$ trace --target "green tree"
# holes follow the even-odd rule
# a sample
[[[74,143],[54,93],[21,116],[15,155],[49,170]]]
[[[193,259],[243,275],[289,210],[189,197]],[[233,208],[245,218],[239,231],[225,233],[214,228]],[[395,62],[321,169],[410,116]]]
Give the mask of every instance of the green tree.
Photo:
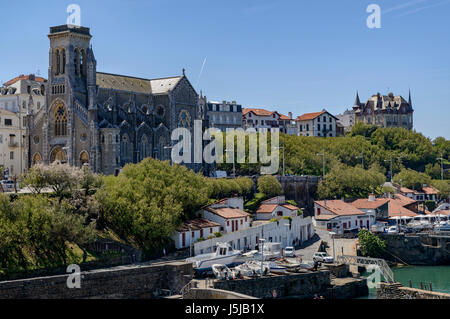
[[[418,172],[411,169],[403,169],[401,172],[396,175],[395,175],[393,180],[395,183],[403,185],[405,187],[416,190],[420,190],[424,184],[430,185],[431,183],[431,178],[427,174]]]
[[[382,258],[384,255],[386,246],[385,242],[375,235],[370,232],[370,231],[366,229],[362,229],[358,235],[362,255],[366,257],[378,258]]]
[[[258,190],[259,192],[264,194],[268,197],[272,197],[280,195],[283,193],[282,187],[280,183],[276,177],[270,175],[266,175],[258,178],[257,184]]]

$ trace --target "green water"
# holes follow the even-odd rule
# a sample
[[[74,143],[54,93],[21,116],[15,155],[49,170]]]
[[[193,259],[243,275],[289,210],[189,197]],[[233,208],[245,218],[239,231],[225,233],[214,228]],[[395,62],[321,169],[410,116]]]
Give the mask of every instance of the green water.
[[[413,288],[420,288],[420,282],[424,283],[424,288],[429,289],[429,285],[431,282],[433,291],[448,293],[450,293],[450,266],[409,266],[405,267],[399,267],[393,268],[394,277],[395,281],[403,284],[404,286],[409,287],[409,280],[411,280]],[[366,298],[372,299],[376,299],[376,289],[369,289],[369,296]]]

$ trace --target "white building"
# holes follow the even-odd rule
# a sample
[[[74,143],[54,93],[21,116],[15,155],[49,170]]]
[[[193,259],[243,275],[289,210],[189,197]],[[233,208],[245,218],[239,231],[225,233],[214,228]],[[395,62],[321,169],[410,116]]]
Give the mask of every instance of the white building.
[[[203,209],[202,213],[203,217],[209,220],[217,223],[221,225],[220,231],[224,233],[229,233],[237,231],[246,229],[250,227],[251,215],[244,211],[243,210],[243,197],[237,197],[235,198],[230,198],[224,199],[214,204],[208,206]]]
[[[301,216],[298,216],[292,219],[290,225],[289,222],[283,223],[282,221],[276,222],[269,222],[243,230],[223,235],[222,237],[210,239],[200,242],[194,243],[194,249],[195,255],[206,253],[213,252],[216,245],[219,242],[229,243],[234,249],[242,250],[246,248],[255,249],[257,245],[260,245],[260,239],[264,238],[268,242],[277,242],[281,243],[283,248],[288,246],[299,245],[305,241],[313,237],[315,233],[311,217],[302,218]]]
[[[340,235],[344,234],[345,231],[359,230],[363,228],[369,229],[375,222],[375,214],[368,214],[341,200],[326,200],[322,201],[315,201],[315,207],[314,205],[316,228],[323,229],[334,232]]]
[[[255,216],[255,220],[262,220],[281,219],[284,217],[288,217],[295,218],[298,214],[299,208],[290,204],[286,204],[285,196],[278,196],[273,198],[263,201],[257,210]]]
[[[0,166],[5,172],[6,177],[11,177],[16,176],[24,172],[26,168],[26,152],[28,141],[25,140],[26,132],[26,115],[30,112],[37,112],[40,108],[44,107],[45,101],[45,96],[46,80],[32,74],[27,76],[21,75],[5,83],[0,89]],[[4,177],[0,175],[0,180]]]
[[[242,110],[243,118],[242,124],[244,129],[251,128],[259,129],[263,128],[269,131],[273,129],[278,129],[282,133],[289,134],[293,132],[296,133],[295,128],[293,128],[293,123],[292,114],[290,111],[288,116],[281,114],[276,111],[269,111],[264,109],[250,108],[246,108]]]
[[[299,136],[308,136],[331,137],[336,137],[336,124],[337,118],[325,110],[319,112],[311,113],[307,113],[300,116],[295,120],[297,127],[297,131]]]
[[[220,232],[220,224],[207,220],[207,219],[200,218],[185,222],[178,227],[175,233],[172,238],[175,243],[175,247],[178,249],[189,247],[199,240],[201,238],[205,239],[211,236],[214,236],[215,233]]]
[[[336,119],[337,118],[339,123],[343,126],[345,131],[349,131],[354,125],[354,111],[348,109],[341,114],[336,115]]]

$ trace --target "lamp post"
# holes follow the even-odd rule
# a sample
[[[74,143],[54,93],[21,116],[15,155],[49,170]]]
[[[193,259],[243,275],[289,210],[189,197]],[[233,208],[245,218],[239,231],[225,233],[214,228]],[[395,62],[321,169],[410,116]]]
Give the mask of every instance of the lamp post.
[[[284,150],[283,151],[283,175],[282,175],[284,178],[285,174],[285,145],[283,140],[283,145],[282,147],[278,147],[274,148],[279,150],[280,149]]]
[[[335,237],[336,233],[334,232],[329,232],[330,235],[332,239],[333,245],[333,260],[334,262],[336,257],[335,254]]]
[[[233,178],[235,178],[236,177],[235,164],[234,150],[225,149],[225,151],[226,153],[231,152],[233,152]]]
[[[443,160],[442,153],[440,158],[437,159],[441,161],[441,180],[445,179],[444,178],[443,162],[444,158]]]
[[[361,156],[359,156],[355,157],[358,159],[361,158],[362,160],[362,167],[364,170],[364,151],[363,153],[362,151]]]
[[[263,270],[264,254],[264,245],[265,239],[263,238],[261,238],[260,241],[262,245],[261,248],[261,271],[260,275],[262,278],[263,274]]]
[[[322,156],[323,172],[323,178],[325,175],[325,154],[323,149],[322,153],[315,154],[317,155],[315,156]]]

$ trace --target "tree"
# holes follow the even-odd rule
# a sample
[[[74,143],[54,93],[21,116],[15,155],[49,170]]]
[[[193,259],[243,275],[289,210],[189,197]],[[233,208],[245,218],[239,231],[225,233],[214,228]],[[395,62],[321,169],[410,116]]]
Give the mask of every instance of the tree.
[[[276,177],[270,175],[266,175],[258,178],[257,184],[258,190],[259,192],[264,194],[268,197],[272,197],[280,195],[283,193],[282,187],[280,183]]]
[[[44,188],[48,187],[47,172],[45,165],[41,164],[36,164],[24,175],[21,177],[22,181],[21,183],[23,187],[28,187],[32,192],[36,194],[40,194]]]
[[[450,195],[450,180],[433,180],[431,184],[439,190],[439,196],[441,199],[445,199],[449,197]]]
[[[386,243],[374,234],[372,234],[368,229],[362,229],[358,235],[362,255],[366,257],[378,258],[382,258],[385,253]]]
[[[360,167],[350,167],[340,164],[334,166],[330,172],[326,175],[324,179],[319,182],[318,189],[318,195],[320,199],[345,198],[357,198],[366,197],[380,187],[386,180],[384,175],[374,170],[365,170]]]
[[[420,190],[423,186],[425,184],[430,185],[431,183],[431,178],[427,174],[418,172],[411,169],[403,169],[402,171],[396,175],[395,175],[393,180],[395,183],[403,185],[405,187],[415,190]]]

